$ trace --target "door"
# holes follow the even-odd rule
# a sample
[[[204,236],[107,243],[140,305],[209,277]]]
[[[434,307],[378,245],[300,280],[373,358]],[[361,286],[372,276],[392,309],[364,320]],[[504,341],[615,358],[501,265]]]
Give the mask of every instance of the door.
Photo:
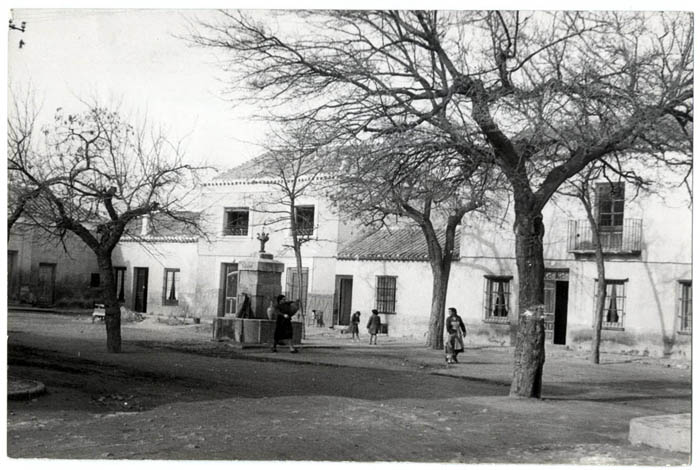
[[[235,315],[236,311],[236,306],[238,279],[238,267],[236,263],[222,263],[221,275],[222,283],[220,305],[220,316],[229,315]]]
[[[56,264],[40,263],[39,268],[38,303],[41,305],[51,305],[54,301],[55,279],[55,274]]]
[[[148,278],[148,268],[135,267],[134,270],[134,310],[137,312],[147,312]]]
[[[555,312],[553,340],[553,343],[562,345],[566,344],[567,311],[568,299],[568,281],[556,281],[555,302]]]
[[[286,279],[286,297],[290,300],[295,299],[293,300],[299,299],[299,294],[300,290],[299,279],[297,268],[293,268],[287,268]],[[301,293],[301,299],[303,307],[307,305],[308,283],[308,268],[302,268]]]
[[[11,300],[16,300],[18,296],[17,288],[18,284],[16,278],[16,274],[18,254],[17,250],[8,250],[8,266],[7,270],[8,280],[8,298]]]
[[[352,305],[352,292],[353,280],[352,276],[336,276],[336,289],[334,315],[338,325],[349,325]]]
[[[568,270],[564,269],[554,270],[545,271],[545,337],[546,341],[562,345],[566,344],[566,335],[568,308]]]

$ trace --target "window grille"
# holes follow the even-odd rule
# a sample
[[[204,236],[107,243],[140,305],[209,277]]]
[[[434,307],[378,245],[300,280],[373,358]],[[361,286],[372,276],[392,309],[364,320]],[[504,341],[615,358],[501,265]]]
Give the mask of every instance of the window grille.
[[[377,276],[376,293],[376,308],[379,313],[396,313],[396,277],[390,276]]]
[[[624,329],[625,306],[626,292],[626,280],[611,280],[605,279],[606,291],[606,296],[604,304],[602,328],[615,330]],[[595,314],[595,304],[597,304],[597,280],[596,279],[594,301],[594,312]]]
[[[246,209],[226,209],[225,216],[224,235],[243,236],[247,236],[249,228],[249,211]]]
[[[176,269],[166,268],[164,271],[164,281],[162,301],[162,305],[178,305],[178,298],[177,283],[178,275],[180,270]]]
[[[485,276],[484,301],[484,321],[500,323],[508,323],[508,314],[510,310],[511,284],[512,277],[507,277]]]
[[[315,210],[314,206],[295,206],[297,236],[308,237],[313,236],[314,230],[314,224]]]

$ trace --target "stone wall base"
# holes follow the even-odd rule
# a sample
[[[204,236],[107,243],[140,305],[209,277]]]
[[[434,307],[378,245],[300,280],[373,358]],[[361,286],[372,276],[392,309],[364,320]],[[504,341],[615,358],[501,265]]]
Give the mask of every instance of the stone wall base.
[[[230,339],[238,343],[247,344],[271,345],[273,342],[275,326],[276,321],[265,319],[249,319],[229,317],[218,317],[213,319],[213,340],[223,340]],[[302,326],[300,322],[292,321],[293,333],[293,344],[301,344]]]

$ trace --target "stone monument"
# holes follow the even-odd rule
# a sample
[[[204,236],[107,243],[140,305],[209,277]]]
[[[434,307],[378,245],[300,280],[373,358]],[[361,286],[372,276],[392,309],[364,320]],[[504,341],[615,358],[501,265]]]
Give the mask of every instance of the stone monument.
[[[269,234],[263,231],[257,234],[257,238],[260,242],[260,250],[249,257],[238,261],[238,289],[239,297],[247,297],[247,308],[237,308],[236,316],[219,317],[214,319],[213,334],[215,340],[230,338],[241,344],[272,344],[276,320],[268,318],[267,310],[270,305],[276,302],[276,297],[282,293],[281,276],[284,269],[284,264],[274,259],[273,255],[265,252],[265,244],[269,239]],[[301,339],[301,323],[293,321],[294,342],[299,343]]]

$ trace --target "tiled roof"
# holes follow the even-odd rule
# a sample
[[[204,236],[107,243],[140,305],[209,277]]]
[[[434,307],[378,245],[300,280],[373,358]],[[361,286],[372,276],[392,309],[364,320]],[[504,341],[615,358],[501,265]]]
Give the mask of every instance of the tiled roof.
[[[249,179],[264,178],[274,178],[276,175],[271,171],[269,167],[263,164],[264,159],[267,158],[267,154],[262,154],[235,167],[221,173],[214,177],[212,181],[225,181]]]
[[[142,218],[133,219],[127,226],[124,235],[121,240],[123,242],[150,242],[173,243],[194,243],[198,241],[198,235],[196,230],[188,224],[181,220],[177,220],[161,214],[155,214],[150,217],[148,234],[144,236],[141,235],[142,223]],[[191,219],[196,219],[200,214],[196,212],[187,212],[183,211],[178,213],[184,218]]]
[[[281,178],[278,170],[277,172],[271,162],[274,162],[273,154],[268,152],[262,154],[235,167],[217,174],[212,180],[203,184],[206,186],[215,186],[245,184],[269,184]],[[323,164],[325,169],[323,174],[317,174],[313,177],[317,180],[325,179],[331,177],[334,171],[338,170],[343,161],[339,158],[325,160]],[[302,169],[300,179],[305,179],[305,173]]]
[[[422,231],[418,228],[401,228],[389,231],[383,229],[368,235],[358,237],[342,245],[339,250],[338,259],[355,260],[381,260],[404,261],[429,261],[427,243]],[[459,260],[460,240],[460,231],[458,227],[455,238],[455,248],[453,254],[453,260]],[[441,246],[444,246],[445,234],[442,230],[437,236]]]

